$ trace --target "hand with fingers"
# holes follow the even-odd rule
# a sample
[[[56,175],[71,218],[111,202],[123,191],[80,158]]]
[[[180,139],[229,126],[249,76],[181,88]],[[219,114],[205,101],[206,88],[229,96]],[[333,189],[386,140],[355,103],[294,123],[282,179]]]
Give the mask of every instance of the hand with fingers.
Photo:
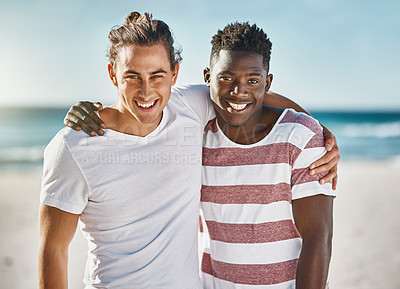
[[[78,131],[82,130],[90,136],[103,135],[105,131],[101,130],[107,128],[103,122],[95,112],[103,109],[102,105],[99,101],[94,103],[86,101],[82,101],[71,107],[64,119],[64,125]]]
[[[322,185],[323,184],[332,180],[332,189],[336,190],[337,186],[338,178],[337,170],[338,172],[338,164],[340,159],[339,150],[337,143],[336,138],[327,128],[323,126],[323,131],[325,142],[325,149],[328,151],[325,155],[310,165],[310,175],[318,174],[319,173],[329,171],[329,173],[319,181]]]

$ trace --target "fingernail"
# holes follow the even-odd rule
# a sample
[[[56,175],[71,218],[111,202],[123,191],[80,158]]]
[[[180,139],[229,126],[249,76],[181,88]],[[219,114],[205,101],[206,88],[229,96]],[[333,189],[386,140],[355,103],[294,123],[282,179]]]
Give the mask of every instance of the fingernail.
[[[326,181],[322,180],[321,179],[320,184],[324,184],[325,182]]]
[[[99,135],[104,135],[104,131],[103,130],[99,130]]]
[[[101,126],[103,129],[107,129],[106,128],[105,124],[101,124]]]
[[[310,175],[314,175],[315,173],[315,171],[310,171]]]
[[[326,146],[326,150],[329,151],[332,149],[332,146],[328,144]]]
[[[90,134],[92,136],[96,136],[96,133],[92,131]]]
[[[310,167],[310,169],[314,169],[315,167],[315,165],[313,163]]]

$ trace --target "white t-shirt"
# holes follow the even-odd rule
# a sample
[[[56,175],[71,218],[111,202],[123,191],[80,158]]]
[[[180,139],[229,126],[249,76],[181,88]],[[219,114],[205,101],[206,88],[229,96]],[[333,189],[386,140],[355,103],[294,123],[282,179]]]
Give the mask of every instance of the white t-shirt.
[[[208,88],[202,85],[192,86],[173,88],[170,100],[164,110],[161,122],[155,131],[144,137],[133,136],[106,129],[104,137],[89,137],[84,133],[65,128],[56,135],[46,148],[41,196],[41,203],[75,214],[80,214],[80,226],[89,245],[89,251],[84,281],[86,288],[159,288],[188,289],[201,288],[201,283],[199,278],[197,241],[199,204],[201,181],[201,164],[202,134],[205,123],[213,116],[213,110],[209,102]]]

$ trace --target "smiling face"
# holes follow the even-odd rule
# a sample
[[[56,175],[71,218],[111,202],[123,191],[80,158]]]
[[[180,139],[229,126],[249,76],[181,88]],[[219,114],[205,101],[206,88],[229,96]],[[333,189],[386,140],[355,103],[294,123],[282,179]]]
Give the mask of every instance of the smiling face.
[[[261,54],[250,52],[221,50],[217,56],[213,56],[210,70],[206,69],[204,75],[206,83],[210,86],[210,93],[217,115],[218,121],[221,127],[226,125],[235,127],[242,126],[250,127],[256,124],[262,113],[262,103],[265,92],[269,89],[272,79],[272,75],[267,75],[267,71],[263,62],[263,57]]]
[[[171,93],[171,88],[175,83],[178,75],[179,65],[175,64],[175,69],[171,70],[169,57],[165,48],[162,44],[157,44],[150,46],[128,45],[121,48],[114,68],[110,63],[108,67],[110,77],[114,85],[118,87],[119,98],[118,109],[122,114],[133,116],[133,120],[139,125],[156,128],[162,117],[162,112],[168,101]]]

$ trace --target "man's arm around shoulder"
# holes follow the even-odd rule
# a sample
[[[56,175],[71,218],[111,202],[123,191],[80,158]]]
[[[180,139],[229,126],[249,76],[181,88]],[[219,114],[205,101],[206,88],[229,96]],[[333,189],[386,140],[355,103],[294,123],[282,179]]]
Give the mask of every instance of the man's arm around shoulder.
[[[68,267],[68,247],[75,233],[79,216],[79,215],[70,213],[42,204],[40,208],[40,240],[38,266],[39,289],[68,289],[68,277],[67,273]]]

